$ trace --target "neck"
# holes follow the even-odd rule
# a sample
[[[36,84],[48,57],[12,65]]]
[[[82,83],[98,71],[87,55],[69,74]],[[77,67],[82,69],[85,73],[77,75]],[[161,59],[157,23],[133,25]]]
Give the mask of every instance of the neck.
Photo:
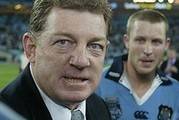
[[[155,75],[142,74],[138,73],[135,69],[134,70],[132,66],[127,63],[124,66],[124,74],[126,75],[129,82],[131,86],[133,91],[140,97],[142,97],[150,88],[155,77]]]

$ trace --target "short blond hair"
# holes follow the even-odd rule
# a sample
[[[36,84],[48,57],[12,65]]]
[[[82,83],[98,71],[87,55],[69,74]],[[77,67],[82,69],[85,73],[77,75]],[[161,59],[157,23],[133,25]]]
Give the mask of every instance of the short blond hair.
[[[152,23],[157,23],[164,22],[165,26],[166,34],[168,33],[169,28],[169,24],[167,18],[160,12],[155,10],[149,9],[143,9],[145,10],[141,10],[137,12],[136,12],[129,17],[127,24],[127,34],[130,35],[130,32],[133,27],[135,21],[146,21]]]

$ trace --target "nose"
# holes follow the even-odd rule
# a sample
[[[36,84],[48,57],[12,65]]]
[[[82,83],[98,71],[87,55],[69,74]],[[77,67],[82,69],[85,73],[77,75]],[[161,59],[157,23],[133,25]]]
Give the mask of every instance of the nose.
[[[75,52],[74,50],[70,59],[70,63],[69,61],[70,65],[71,65],[79,69],[82,69],[87,67],[90,66],[90,61],[86,50],[76,50]]]
[[[148,44],[147,44],[143,47],[145,47],[144,50],[144,54],[148,56],[152,54],[153,52],[152,45]]]

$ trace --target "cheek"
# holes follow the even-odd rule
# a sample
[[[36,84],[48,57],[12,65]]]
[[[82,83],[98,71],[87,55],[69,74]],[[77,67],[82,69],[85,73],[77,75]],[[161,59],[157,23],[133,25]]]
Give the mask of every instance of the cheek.
[[[160,60],[164,59],[163,58],[164,53],[164,49],[155,49],[154,51],[155,57],[159,59]]]
[[[103,66],[99,66],[96,72],[97,74],[98,72],[97,76],[100,80],[101,79],[103,68]]]
[[[133,56],[138,55],[139,57],[139,54],[143,52],[143,47],[135,45],[131,45],[128,52]]]
[[[36,66],[41,66],[39,67],[40,71],[40,74],[44,74],[41,76],[44,76],[44,78],[53,77],[50,75],[54,75],[54,77],[58,77],[57,76],[64,67],[65,62],[63,61],[65,61],[64,58],[66,57],[59,57],[59,55],[48,52],[44,50],[43,52],[42,50],[40,54],[39,52],[36,56],[36,64],[39,64]]]
[[[99,80],[101,77],[104,64],[104,58],[97,60],[93,59],[93,61],[92,65],[94,66],[93,69],[94,71],[92,72],[96,73],[96,76]]]
[[[99,74],[98,76],[100,80],[101,79],[104,66],[104,63],[100,63],[102,64],[98,67],[99,71],[98,69]]]
[[[104,64],[105,57],[101,57],[101,58],[95,60],[94,58],[94,61],[96,65],[96,67],[97,65],[100,70],[103,68]]]

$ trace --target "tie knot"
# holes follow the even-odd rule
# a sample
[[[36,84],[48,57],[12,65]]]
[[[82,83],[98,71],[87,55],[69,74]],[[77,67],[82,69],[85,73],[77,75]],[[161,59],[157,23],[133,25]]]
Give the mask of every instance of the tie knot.
[[[75,111],[71,111],[71,120],[84,120],[84,117],[81,111],[79,110]]]

